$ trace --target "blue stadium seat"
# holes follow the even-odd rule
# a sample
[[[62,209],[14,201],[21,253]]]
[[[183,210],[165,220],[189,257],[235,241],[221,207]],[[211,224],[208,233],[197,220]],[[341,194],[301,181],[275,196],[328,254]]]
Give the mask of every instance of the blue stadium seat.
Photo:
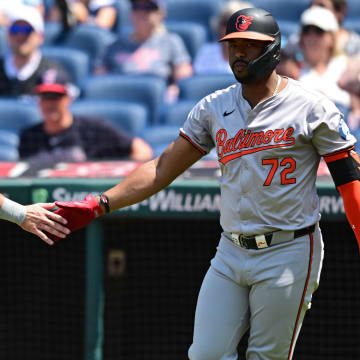
[[[42,1],[44,6],[46,16],[48,14],[51,8],[55,2],[55,0],[44,0]]]
[[[148,143],[149,143],[152,148],[155,157],[160,155],[169,145],[173,141],[179,136],[179,127],[175,125],[155,125],[157,126],[152,126],[145,129],[141,137]],[[216,148],[214,148],[208,154],[203,157],[203,160],[217,160]]]
[[[282,20],[288,20],[298,22],[303,11],[309,6],[310,0],[252,0],[253,5],[268,11],[275,17],[277,21]]]
[[[19,135],[16,130],[2,129],[0,127],[0,145],[7,145],[11,146],[18,147],[19,143]]]
[[[181,0],[183,1],[175,0],[167,0],[167,21],[182,21],[193,22],[199,24],[203,26],[207,29],[207,40],[210,41],[213,35],[210,25],[210,19],[214,16],[218,14],[222,1],[216,0]]]
[[[349,114],[351,109],[350,108],[349,106],[344,105],[340,103],[334,102],[337,107],[339,110],[344,116],[344,120],[347,121],[347,118]]]
[[[162,123],[165,125],[169,125],[181,127],[187,118],[188,114],[197,102],[196,100],[180,100],[175,103],[167,105],[164,109],[162,116]]]
[[[286,40],[287,39],[293,34],[295,34],[299,32],[300,30],[300,24],[298,21],[286,20],[280,20],[282,19],[278,20],[278,24],[281,32],[282,38],[283,36]]]
[[[77,100],[71,106],[71,111],[76,115],[94,116],[106,119],[114,125],[124,131],[125,131],[134,136],[138,136],[143,130],[147,124],[147,119],[148,115],[145,106],[136,103],[105,100]]]
[[[146,128],[143,132],[141,136],[152,148],[155,156],[160,155],[167,147],[170,143],[178,137],[179,133],[179,126],[163,125],[156,125],[152,126]]]
[[[347,14],[345,20],[356,20],[360,21],[360,10],[359,1],[357,0],[348,0],[347,3]]]
[[[8,47],[7,38],[6,29],[3,27],[1,27],[0,30],[0,55],[1,57],[4,56],[6,52]]]
[[[61,44],[64,46],[81,50],[88,54],[90,61],[90,65],[92,69],[105,50],[105,48],[116,38],[115,34],[108,30],[103,29],[96,26],[83,24],[75,27],[69,32],[65,39]]]
[[[67,70],[71,77],[74,84],[79,85],[85,78],[89,76],[90,72],[90,61],[88,55],[84,51],[72,48],[68,48],[60,45],[58,46],[45,46],[41,49],[44,56],[60,64]]]
[[[179,98],[182,100],[188,99],[199,100],[205,96],[219,89],[225,88],[237,82],[232,74],[198,74],[200,75],[195,75],[188,78],[184,79],[179,82],[180,93]]]
[[[99,100],[117,100],[135,102],[146,106],[149,112],[149,122],[153,123],[157,122],[159,117],[164,98],[166,87],[166,82],[162,78],[149,75],[105,75],[89,77],[82,86],[84,99]]]
[[[15,99],[0,99],[0,129],[10,130],[18,133],[27,127],[35,124],[40,122],[41,120],[37,107],[34,105],[26,104],[19,100]]]
[[[360,152],[360,128],[356,129],[358,130],[352,131],[352,133],[355,137],[357,139],[357,143],[355,145],[355,149],[359,154]]]
[[[116,0],[117,14],[117,18],[116,25],[114,31],[116,33],[120,35],[124,35],[123,31],[131,25],[130,17],[130,13],[131,9],[130,1],[126,0],[118,0],[117,2]]]
[[[360,15],[357,17],[352,17],[352,16],[345,19],[343,25],[346,29],[354,31],[360,34]]]
[[[0,144],[0,161],[2,161],[15,162],[19,160],[19,157],[18,148],[15,146],[10,145],[6,144]]]
[[[45,22],[44,33],[44,39],[43,46],[50,46],[56,44],[62,35],[63,28],[61,22]]]
[[[182,39],[193,61],[200,47],[206,42],[207,38],[207,28],[200,24],[194,22],[184,21],[166,21],[165,24],[168,31],[178,34]]]

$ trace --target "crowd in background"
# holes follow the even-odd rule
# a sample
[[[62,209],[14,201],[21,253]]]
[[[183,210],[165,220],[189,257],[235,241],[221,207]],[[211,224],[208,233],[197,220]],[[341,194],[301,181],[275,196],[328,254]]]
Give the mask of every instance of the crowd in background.
[[[55,162],[61,159],[69,161],[83,161],[91,159],[124,158],[144,160],[156,155],[163,149],[169,139],[161,131],[170,125],[163,120],[165,112],[180,104],[188,111],[197,99],[185,99],[181,93],[181,85],[185,80],[203,76],[232,76],[228,63],[226,44],[215,41],[225,33],[226,22],[232,13],[242,8],[264,5],[266,10],[266,1],[254,0],[250,2],[237,0],[193,0],[199,7],[202,3],[209,13],[204,22],[196,21],[196,12],[189,7],[188,20],[184,9],[192,0],[14,0],[10,2],[0,1],[0,26],[1,34],[0,54],[0,113],[2,99],[16,99],[20,103],[26,101],[38,109],[40,123],[14,130],[19,135],[16,154],[7,159],[5,153],[1,156],[2,160],[28,159],[33,161],[38,156]],[[293,21],[278,21],[282,32],[282,56],[277,73],[298,80],[307,86],[326,95],[339,107],[352,132],[360,139],[360,33],[360,22],[351,29],[346,28],[349,2],[357,0],[303,0],[295,2],[302,5],[301,11]],[[97,78],[115,83],[119,78],[129,76],[143,76],[144,89],[148,76],[159,78],[165,83],[160,108],[155,112],[152,106],[142,131],[132,133],[107,121],[105,111],[103,120],[86,116],[81,127],[79,117],[71,112],[71,105],[86,98],[87,92],[84,85],[89,78]],[[91,100],[94,104],[98,99],[131,101],[130,89],[123,92],[113,90],[107,98],[105,93],[97,95]],[[184,18],[174,16],[174,7],[168,12],[176,1],[185,14]],[[0,125],[0,153],[7,138],[1,131],[4,118]],[[91,145],[99,142],[103,143],[101,150],[90,152]],[[109,134],[108,140],[98,135],[102,132]],[[290,5],[282,9],[284,14],[292,9]],[[174,138],[177,132],[171,127],[170,133]],[[5,130],[11,130],[11,124],[4,124]],[[155,96],[155,90],[150,90],[148,97]],[[165,143],[157,150],[157,141]],[[73,65],[71,56],[77,56]],[[133,86],[137,81],[129,79]],[[207,94],[213,90],[210,86]]]

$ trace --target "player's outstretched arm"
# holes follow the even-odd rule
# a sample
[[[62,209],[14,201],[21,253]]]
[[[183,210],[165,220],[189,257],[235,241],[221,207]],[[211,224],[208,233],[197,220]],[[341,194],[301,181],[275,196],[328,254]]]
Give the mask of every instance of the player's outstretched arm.
[[[120,183],[114,187],[108,190],[104,193],[109,199],[110,212],[139,202],[151,196],[166,187],[188,168],[203,156],[193,145],[182,137],[178,137],[160,156],[144,164],[133,172]]]
[[[42,203],[24,206],[18,203],[8,199],[1,194],[0,195],[0,218],[16,223],[23,229],[36,235],[51,246],[54,242],[49,238],[48,234],[56,236],[59,238],[63,238],[71,232],[64,226],[67,222],[67,220],[54,212],[48,211],[55,208],[55,203]]]
[[[89,194],[83,201],[55,202],[59,209],[54,212],[68,220],[68,226],[71,231],[77,230],[85,226],[95,218],[107,212],[112,211],[134,204],[143,200],[163,189],[194,163],[201,158],[203,154],[182,137],[178,137],[160,156],[143,164],[135,170],[121,182],[112,188],[104,192],[104,196],[95,198]],[[58,237],[53,240],[60,240]]]

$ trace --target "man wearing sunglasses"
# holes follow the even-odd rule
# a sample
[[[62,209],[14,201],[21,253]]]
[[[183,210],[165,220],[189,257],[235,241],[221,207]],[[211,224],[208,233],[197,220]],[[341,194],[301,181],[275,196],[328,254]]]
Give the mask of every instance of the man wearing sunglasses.
[[[41,75],[47,70],[51,68],[62,68],[59,64],[43,57],[40,50],[44,37],[44,24],[43,19],[39,11],[35,8],[31,6],[22,5],[7,13],[10,23],[7,29],[7,37],[9,50],[4,57],[0,61],[0,96],[18,96],[30,94]]]

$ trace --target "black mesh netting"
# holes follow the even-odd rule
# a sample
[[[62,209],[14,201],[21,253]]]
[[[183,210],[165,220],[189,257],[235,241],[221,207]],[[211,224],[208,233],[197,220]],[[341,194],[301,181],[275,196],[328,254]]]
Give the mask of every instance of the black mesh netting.
[[[130,359],[135,360],[170,360],[187,359],[187,351],[192,339],[193,318],[198,290],[211,258],[215,253],[220,231],[217,220],[124,219],[120,221],[106,223],[104,228],[105,288],[105,325],[104,360]],[[360,280],[359,256],[355,239],[347,223],[326,223],[321,225],[326,245],[326,253],[320,287],[313,297],[312,309],[307,313],[294,355],[294,360],[339,360],[360,358],[359,332],[360,326],[360,304],[359,300]],[[244,351],[246,344],[246,336],[239,346],[240,360],[245,359]]]
[[[58,360],[83,359],[83,352],[85,275],[84,266],[85,255],[84,250],[84,233],[80,231],[73,234],[70,241],[64,241],[51,247],[33,235],[25,232],[16,225],[1,220],[0,258],[0,286],[1,290],[0,303],[0,357],[5,360]]]
[[[104,286],[105,300],[103,360],[185,360],[192,337],[193,318],[198,290],[211,258],[215,253],[220,231],[217,220],[162,219],[110,218],[104,224]],[[1,286],[0,309],[0,358],[7,360],[82,360],[84,356],[85,294],[85,231],[75,232],[68,240],[51,247],[11,223],[1,222],[2,234],[0,244],[0,282]],[[360,358],[359,332],[360,326],[360,304],[359,299],[360,275],[359,256],[356,243],[348,224],[343,222],[326,223],[322,224],[326,247],[326,254],[320,287],[314,295],[312,309],[308,312],[294,355],[294,360],[339,360]],[[239,346],[240,359],[244,360],[245,338]]]

